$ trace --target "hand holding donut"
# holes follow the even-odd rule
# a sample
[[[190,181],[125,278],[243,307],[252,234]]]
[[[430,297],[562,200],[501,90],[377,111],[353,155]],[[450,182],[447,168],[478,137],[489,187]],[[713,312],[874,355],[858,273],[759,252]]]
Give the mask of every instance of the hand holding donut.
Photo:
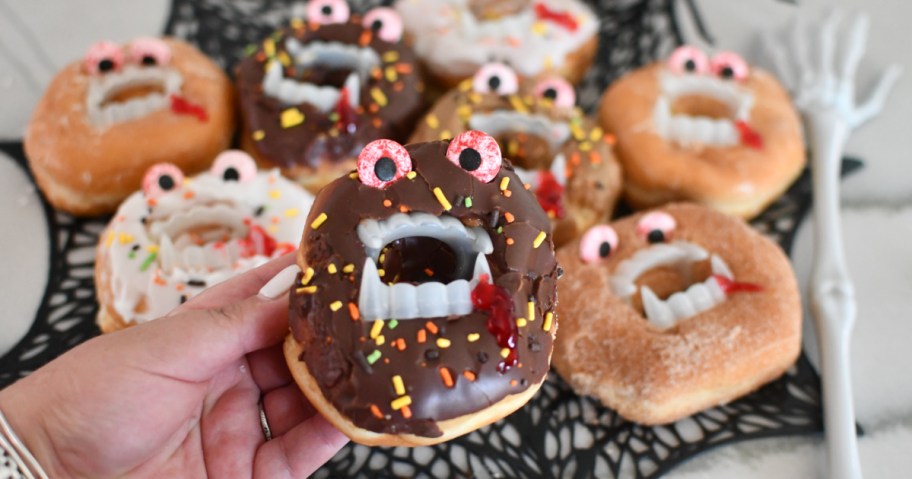
[[[27,377],[0,392],[0,408],[15,431],[50,477],[238,477],[306,477],[334,454],[347,440],[307,404],[285,367],[280,343],[287,330],[288,287],[292,282],[285,268],[294,262],[290,254],[207,290],[165,317],[118,333],[97,337],[77,347]],[[265,442],[257,405],[261,398],[274,440]]]

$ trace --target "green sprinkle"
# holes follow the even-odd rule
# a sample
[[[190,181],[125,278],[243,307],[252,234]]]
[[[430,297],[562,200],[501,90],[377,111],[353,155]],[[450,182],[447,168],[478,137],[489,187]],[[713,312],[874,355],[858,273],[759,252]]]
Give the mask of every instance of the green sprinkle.
[[[397,327],[398,323],[399,322],[395,319],[390,319],[387,323],[387,327],[390,329],[394,329]]]
[[[335,123],[339,121],[339,115],[337,112],[333,112],[328,115],[328,119],[332,122]]]
[[[136,254],[135,250],[131,250],[128,254],[128,258],[131,260],[135,259],[136,255]]]
[[[146,258],[143,262],[140,267],[140,271],[143,272],[147,270],[152,263],[153,263],[157,256],[157,253],[153,252],[146,257]]]
[[[465,200],[465,205],[467,208],[471,208],[473,203],[471,197],[467,197]]]
[[[373,365],[375,362],[379,360],[382,355],[382,353],[378,350],[374,350],[371,354],[366,357],[367,360],[369,364]]]
[[[502,234],[503,232],[503,227],[501,226],[499,226],[496,231],[498,232],[496,233]]]
[[[250,56],[256,53],[258,46],[255,44],[248,44],[244,49],[244,55],[246,56]]]

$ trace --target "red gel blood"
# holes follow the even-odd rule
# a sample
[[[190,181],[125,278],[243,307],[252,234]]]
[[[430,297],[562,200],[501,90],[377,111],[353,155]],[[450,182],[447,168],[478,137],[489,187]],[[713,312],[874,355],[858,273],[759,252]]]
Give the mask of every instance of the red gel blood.
[[[170,105],[172,112],[178,114],[186,114],[194,116],[203,122],[208,121],[208,115],[206,111],[202,106],[194,104],[182,97],[176,94],[170,95],[171,105]]]
[[[514,305],[512,299],[505,289],[499,286],[489,283],[488,275],[482,275],[477,286],[472,290],[471,297],[474,308],[489,314],[486,326],[489,332],[494,335],[498,345],[509,350],[508,356],[498,363],[497,369],[499,373],[504,373],[517,364],[518,359],[516,348],[518,333],[513,316]]]
[[[356,114],[349,101],[349,93],[347,88],[342,88],[340,91],[340,95],[336,105],[335,110],[338,116],[336,127],[340,132],[354,133],[356,129]]]
[[[270,256],[276,251],[277,245],[275,239],[259,226],[254,224],[249,226],[248,235],[244,238],[239,239],[238,243],[241,248],[241,257],[250,257],[258,254],[266,256]]]
[[[713,275],[712,277],[716,280],[722,290],[726,295],[738,292],[758,292],[763,290],[762,286],[753,283],[737,282],[720,275]]]
[[[739,132],[741,143],[747,146],[758,150],[763,148],[763,138],[746,122],[742,120],[737,120],[735,125]]]
[[[535,193],[538,201],[544,210],[555,218],[560,219],[564,217],[564,208],[562,202],[562,197],[564,188],[557,181],[552,173],[548,171],[543,171],[539,173],[539,184]]]
[[[536,3],[534,7],[536,16],[541,20],[545,20],[550,21],[572,32],[576,31],[578,27],[577,22],[572,15],[567,12],[561,12],[551,9],[543,3]]]

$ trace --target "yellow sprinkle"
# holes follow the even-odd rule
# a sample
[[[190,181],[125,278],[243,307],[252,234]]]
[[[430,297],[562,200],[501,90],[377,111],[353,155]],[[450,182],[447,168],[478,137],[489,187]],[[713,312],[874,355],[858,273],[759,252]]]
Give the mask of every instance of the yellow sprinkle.
[[[317,287],[315,286],[307,286],[305,287],[297,288],[296,292],[299,294],[313,294],[317,291]]]
[[[502,348],[500,352],[500,354],[502,358],[506,358],[510,354],[510,350],[507,348]]]
[[[467,339],[469,343],[474,342],[481,338],[479,333],[471,333],[467,335]]]
[[[146,247],[147,251],[151,253],[156,253],[159,251],[159,247],[156,245],[150,245]]]
[[[446,129],[445,129],[440,132],[440,136],[439,137],[441,140],[448,139],[452,138],[452,134],[450,130]]]
[[[262,130],[257,130],[252,133],[252,137],[254,141],[259,141],[265,138],[265,132]]]
[[[387,63],[393,63],[398,61],[399,60],[399,56],[398,52],[394,50],[390,50],[390,51],[385,52],[382,56],[383,61]]]
[[[274,234],[278,233],[279,229],[278,225],[274,224],[270,224],[267,228],[267,232]]]
[[[452,207],[451,203],[448,200],[442,191],[440,187],[434,187],[433,192],[438,201],[446,211],[449,211]]]
[[[284,211],[284,215],[289,218],[291,218],[295,217],[299,215],[300,211],[298,208],[289,208]]]
[[[580,150],[584,152],[590,151],[592,148],[592,144],[587,141],[583,141],[579,146]]]
[[[373,87],[370,92],[372,98],[380,107],[384,107],[388,104],[388,100],[386,96],[383,91],[376,87]]]
[[[291,60],[288,54],[284,51],[283,51],[278,54],[279,63],[280,62],[283,66],[287,67],[291,64]]]
[[[410,172],[406,174],[406,176],[409,180],[413,180],[417,175],[418,174],[414,171],[410,171]]]
[[[308,267],[304,272],[303,274],[300,282],[301,286],[305,286],[308,285],[314,274],[314,271],[312,267]]]
[[[516,323],[517,327],[521,328],[526,326],[527,322],[528,321],[524,318],[521,317],[516,319]]]
[[[337,311],[342,308],[343,305],[342,301],[336,301],[330,304],[330,308],[333,312]]]
[[[542,325],[543,330],[548,331],[551,329],[551,325],[553,317],[553,316],[552,312],[547,312],[544,319],[543,326]]]
[[[449,339],[443,338],[438,338],[436,341],[437,346],[443,349],[445,349],[449,347],[451,343]]]
[[[386,79],[388,82],[392,83],[398,80],[398,74],[395,69],[395,68],[391,66],[387,66],[384,71]]]
[[[354,270],[354,265],[352,264],[348,264],[344,266],[342,271],[347,274],[350,273],[352,273]]]
[[[535,311],[534,307],[535,305],[534,301],[528,301],[527,305],[528,313],[528,320],[531,322],[535,320]]]
[[[319,214],[317,218],[314,219],[310,226],[314,230],[316,230],[320,228],[328,218],[326,213],[324,212]]]
[[[590,136],[590,140],[593,141],[597,141],[601,140],[604,135],[604,133],[601,127],[596,127],[591,131]]]
[[[467,105],[463,104],[457,108],[456,112],[462,121],[467,121],[471,116],[473,111],[471,107]]]
[[[280,190],[276,189],[275,190],[271,190],[268,194],[271,199],[278,199],[280,198],[282,194]]]
[[[582,127],[577,123],[571,123],[570,127],[572,135],[577,141],[582,141],[586,139],[586,134]]]
[[[541,231],[534,240],[533,242],[533,246],[534,248],[538,248],[543,242],[546,239],[547,235],[544,231]]]
[[[336,274],[337,272],[337,268],[335,264],[334,263],[330,263],[327,267],[327,271],[331,274]]]
[[[525,114],[529,112],[527,107],[523,101],[519,97],[514,95],[509,97],[510,102],[516,112]]]
[[[290,128],[299,125],[304,122],[305,118],[304,114],[296,107],[292,107],[282,111],[280,118],[280,123],[283,128]]]
[[[482,99],[481,95],[478,93],[473,91],[468,94],[468,97],[471,103],[476,104],[481,103]]]
[[[378,276],[381,277],[385,276],[385,270],[383,269],[378,269],[377,272],[378,272]]]
[[[537,21],[532,24],[531,30],[532,28],[533,33],[540,36],[544,35],[547,29],[547,27],[545,23],[541,21]]]
[[[120,244],[124,245],[132,242],[134,238],[134,236],[128,233],[120,233],[119,238],[119,240]]]
[[[295,18],[291,19],[290,24],[294,29],[300,29],[304,28],[304,23],[302,19],[298,18]]]
[[[375,338],[375,344],[378,346],[380,346],[384,344],[385,342],[385,337],[384,335],[380,335]]]
[[[472,79],[466,79],[459,83],[458,88],[460,91],[467,92],[473,89],[473,83]]]
[[[500,190],[503,191],[507,189],[509,185],[510,179],[510,178],[506,176],[502,178],[500,185]]]
[[[109,231],[106,239],[105,244],[106,247],[110,247],[115,239],[116,235],[113,231]]]
[[[379,321],[375,321],[371,328],[370,335],[371,338],[373,339],[377,338],[380,334],[380,333],[383,328],[384,322],[381,320],[377,320]]]
[[[403,380],[400,375],[396,375],[392,377],[392,381],[395,393],[399,396],[403,396],[406,392]]]
[[[411,405],[412,401],[410,396],[406,395],[398,398],[392,401],[391,402],[391,408],[394,410],[399,410],[407,406]]]
[[[546,55],[543,59],[543,65],[545,70],[549,70],[552,69],[553,65],[553,61],[551,56],[550,55]]]
[[[359,177],[357,172],[353,172],[349,174],[349,178],[355,180],[357,180]]]
[[[428,126],[433,129],[437,129],[439,126],[439,120],[437,116],[435,114],[431,113],[426,116],[425,120]]]
[[[265,54],[269,57],[273,57],[275,54],[275,44],[274,40],[270,39],[266,39],[263,43],[263,49]]]

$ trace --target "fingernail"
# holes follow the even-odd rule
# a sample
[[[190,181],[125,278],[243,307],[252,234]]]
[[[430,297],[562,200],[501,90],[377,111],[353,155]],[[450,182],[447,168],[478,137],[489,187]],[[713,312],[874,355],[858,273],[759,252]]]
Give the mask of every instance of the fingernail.
[[[297,275],[301,270],[296,264],[287,267],[278,273],[260,289],[258,295],[266,299],[275,299],[282,295],[289,290]]]

